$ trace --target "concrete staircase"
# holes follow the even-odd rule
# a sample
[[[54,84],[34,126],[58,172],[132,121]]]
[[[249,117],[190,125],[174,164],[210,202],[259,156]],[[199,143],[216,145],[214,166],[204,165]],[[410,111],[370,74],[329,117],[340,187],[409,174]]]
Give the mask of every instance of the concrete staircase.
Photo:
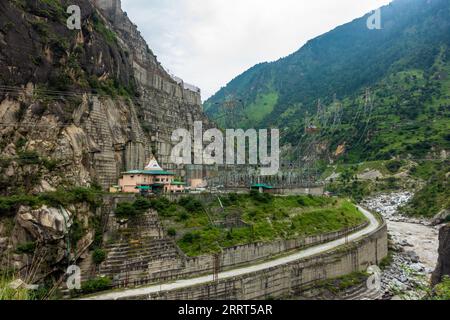
[[[90,279],[95,278],[96,272],[96,267],[93,261],[92,257],[93,256],[89,254],[77,264],[80,269],[81,273],[81,283],[82,283]],[[68,299],[71,297],[70,292],[65,281],[62,281],[59,290],[61,294],[64,299]]]
[[[115,152],[113,147],[112,132],[108,120],[106,110],[104,110],[105,106],[96,99],[92,102],[92,110],[90,111],[89,118],[85,125],[87,133],[90,135],[99,149],[90,151],[94,154],[94,164],[98,181],[104,188],[117,184],[117,161],[115,157]]]
[[[382,292],[378,290],[374,289],[368,289],[366,285],[365,284],[361,286],[354,288],[354,291],[346,292],[346,294],[341,298],[344,300],[380,300],[382,297]]]
[[[100,265],[99,274],[103,276],[107,276],[111,278],[115,287],[125,287],[142,285],[167,279],[165,275],[178,271],[182,271],[184,264],[177,247],[172,239],[165,237],[163,229],[159,221],[156,213],[152,212],[144,216],[134,219],[127,224],[123,231],[117,231],[122,234],[119,239],[105,246],[107,253],[107,259]]]

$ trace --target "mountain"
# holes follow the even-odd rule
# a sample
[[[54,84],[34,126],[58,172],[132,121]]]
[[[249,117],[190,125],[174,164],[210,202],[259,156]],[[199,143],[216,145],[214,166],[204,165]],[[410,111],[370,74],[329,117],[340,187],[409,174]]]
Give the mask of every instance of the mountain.
[[[450,2],[446,0],[396,0],[381,9],[382,29],[369,30],[366,25],[371,13],[335,29],[308,42],[296,52],[275,62],[258,64],[234,79],[204,103],[204,109],[209,116],[223,126],[262,127],[279,127],[287,151],[285,157],[295,160],[308,155],[311,143],[316,143],[320,158],[328,163],[332,161],[359,162],[369,160],[389,159],[399,155],[411,158],[438,156],[450,150],[450,120]]]
[[[181,168],[169,167],[168,160],[171,149],[171,132],[178,128],[192,129],[194,120],[209,123],[202,111],[200,90],[167,73],[158,61],[136,27],[121,9],[119,0],[50,0],[40,1],[18,0],[2,0],[0,4],[0,268],[2,287],[10,269],[18,271],[20,278],[28,283],[45,282],[45,286],[35,294],[46,294],[61,285],[68,264],[76,264],[80,256],[91,257],[89,250],[100,249],[107,220],[114,204],[104,197],[104,191],[117,184],[122,171],[143,168],[152,155],[156,156],[163,167],[182,175]],[[69,16],[66,11],[70,5],[78,5],[81,10],[81,29],[70,30],[65,22]]]
[[[51,190],[60,186],[85,186],[99,183],[105,190],[116,184],[122,170],[142,169],[152,153],[166,169],[170,169],[171,132],[178,128],[192,128],[194,120],[207,121],[201,107],[200,91],[166,72],[140,34],[138,29],[121,9],[119,0],[106,1],[82,0],[75,1],[57,0],[36,1],[10,0],[0,2],[0,194],[13,194],[19,192],[35,192]],[[78,5],[81,10],[81,30],[70,30],[65,23],[68,17],[66,10],[71,5]]]

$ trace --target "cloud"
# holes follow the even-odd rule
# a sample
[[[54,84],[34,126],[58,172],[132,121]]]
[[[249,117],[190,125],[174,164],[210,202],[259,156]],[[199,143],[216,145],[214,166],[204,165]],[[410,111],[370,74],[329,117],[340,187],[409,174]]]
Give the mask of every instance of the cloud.
[[[390,2],[389,0],[221,0],[122,0],[122,6],[132,20],[138,27],[151,48],[165,67],[188,82],[200,87],[205,100],[233,78],[257,63],[276,60],[297,50],[307,41],[336,27]]]

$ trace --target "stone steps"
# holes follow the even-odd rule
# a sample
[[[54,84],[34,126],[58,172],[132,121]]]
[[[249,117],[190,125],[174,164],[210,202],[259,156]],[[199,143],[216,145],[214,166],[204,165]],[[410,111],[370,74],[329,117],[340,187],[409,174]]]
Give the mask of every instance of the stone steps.
[[[115,242],[107,244],[104,248],[107,252],[107,259],[100,265],[99,274],[107,276],[113,279],[115,287],[121,287],[132,284],[144,284],[156,281],[161,274],[167,279],[167,273],[180,271],[184,268],[183,261],[178,249],[172,239],[164,238],[164,230],[159,221],[158,216],[154,211],[146,215],[130,220],[126,225],[122,227],[123,233],[119,228],[120,239]]]
[[[378,290],[374,289],[368,289],[366,285],[365,284],[355,289],[355,291],[348,293],[342,298],[345,300],[377,300],[381,299],[382,295],[382,292]]]

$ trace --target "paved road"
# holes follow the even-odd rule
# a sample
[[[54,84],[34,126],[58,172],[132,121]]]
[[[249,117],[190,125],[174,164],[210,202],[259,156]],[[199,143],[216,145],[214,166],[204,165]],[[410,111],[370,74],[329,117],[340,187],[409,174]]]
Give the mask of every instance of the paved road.
[[[284,257],[246,267],[239,268],[219,273],[219,279],[224,279],[247,274],[254,272],[263,270],[286,264],[324,252],[331,250],[343,245],[348,241],[354,241],[359,239],[364,236],[369,234],[377,229],[380,223],[370,212],[361,207],[357,208],[368,218],[370,222],[368,226],[363,229],[348,236],[333,241],[308,248]],[[206,283],[213,281],[213,275],[209,275],[200,277],[172,282],[160,285],[154,285],[133,289],[126,289],[122,291],[115,291],[106,293],[84,298],[86,300],[113,300],[149,294],[161,291],[169,291]]]

